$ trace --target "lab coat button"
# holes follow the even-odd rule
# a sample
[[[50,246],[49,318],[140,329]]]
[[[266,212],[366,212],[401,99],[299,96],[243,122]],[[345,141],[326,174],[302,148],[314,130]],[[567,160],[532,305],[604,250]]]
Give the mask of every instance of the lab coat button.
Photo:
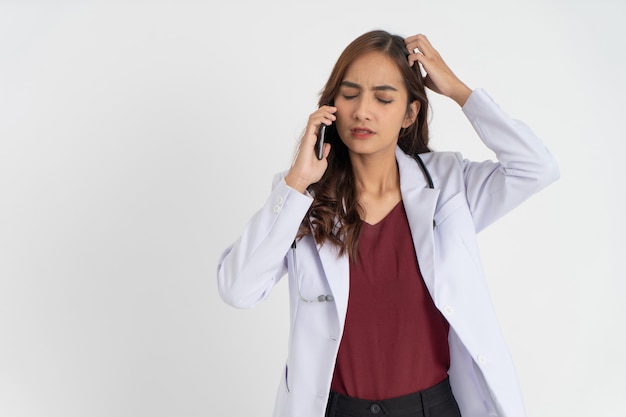
[[[477,359],[478,359],[479,364],[483,365],[487,364],[487,358],[483,355],[478,355]]]
[[[273,209],[274,212],[277,213],[280,211],[281,207],[279,205],[275,205]]]
[[[284,200],[282,196],[279,196],[276,202],[277,205],[281,205],[282,204]]]
[[[454,309],[450,306],[445,306],[443,310],[445,314],[449,316],[453,314],[454,313]]]

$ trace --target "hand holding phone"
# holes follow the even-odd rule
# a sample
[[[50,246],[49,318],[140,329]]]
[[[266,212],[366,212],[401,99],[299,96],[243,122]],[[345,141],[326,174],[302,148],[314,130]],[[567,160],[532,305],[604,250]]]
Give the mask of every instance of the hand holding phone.
[[[326,137],[326,132],[328,127],[326,124],[322,123],[320,126],[318,133],[318,137],[316,142],[315,149],[316,156],[318,160],[323,160],[324,145]]]
[[[325,144],[332,141],[336,134],[335,127],[331,132],[329,129],[337,118],[334,115],[336,109],[329,109],[324,107],[319,109],[310,115],[306,130],[300,141],[300,146],[305,146],[297,152],[291,168],[285,178],[287,185],[300,192],[304,192],[312,184],[320,180],[328,167],[328,163],[324,159],[325,155],[330,151],[331,143]],[[311,150],[315,155],[314,159],[311,159]],[[331,123],[330,126],[325,123]]]

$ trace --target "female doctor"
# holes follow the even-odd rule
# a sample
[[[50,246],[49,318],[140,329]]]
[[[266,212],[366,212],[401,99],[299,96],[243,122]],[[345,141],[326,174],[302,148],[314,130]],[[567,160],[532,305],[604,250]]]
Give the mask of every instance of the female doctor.
[[[471,90],[453,73],[423,34],[404,39],[383,31],[371,31],[355,39],[340,56],[320,96],[319,108],[311,114],[291,169],[275,176],[273,189],[265,204],[249,221],[241,237],[225,251],[218,262],[218,291],[225,302],[239,308],[250,308],[265,299],[282,276],[288,274],[290,301],[290,330],[288,356],[281,377],[274,410],[274,417],[373,416],[486,416],[523,417],[525,412],[514,368],[496,320],[480,263],[475,234],[559,177],[554,157],[526,125],[506,115],[483,90]],[[431,152],[428,146],[428,102],[425,87],[456,101],[486,146],[496,154],[497,161],[471,162],[452,152]],[[321,124],[328,128],[320,160],[314,149]]]

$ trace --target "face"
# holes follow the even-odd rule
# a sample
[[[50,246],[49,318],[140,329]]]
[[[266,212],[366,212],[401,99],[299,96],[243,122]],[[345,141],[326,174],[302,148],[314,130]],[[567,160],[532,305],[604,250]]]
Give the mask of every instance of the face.
[[[349,67],[342,82],[334,103],[337,108],[336,128],[342,140],[348,148],[351,155],[394,155],[399,133],[401,128],[410,126],[415,120],[420,106],[417,101],[411,103],[409,112],[407,113],[408,94],[400,72],[395,63],[383,53],[371,52],[355,60]]]

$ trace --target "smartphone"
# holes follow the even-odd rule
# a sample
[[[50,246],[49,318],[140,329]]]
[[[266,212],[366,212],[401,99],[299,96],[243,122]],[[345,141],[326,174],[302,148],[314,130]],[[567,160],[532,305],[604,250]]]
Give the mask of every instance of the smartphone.
[[[319,128],[317,142],[316,140],[315,150],[318,161],[319,160],[323,159],[324,144],[325,142],[326,132],[328,128],[327,124],[322,123]]]

